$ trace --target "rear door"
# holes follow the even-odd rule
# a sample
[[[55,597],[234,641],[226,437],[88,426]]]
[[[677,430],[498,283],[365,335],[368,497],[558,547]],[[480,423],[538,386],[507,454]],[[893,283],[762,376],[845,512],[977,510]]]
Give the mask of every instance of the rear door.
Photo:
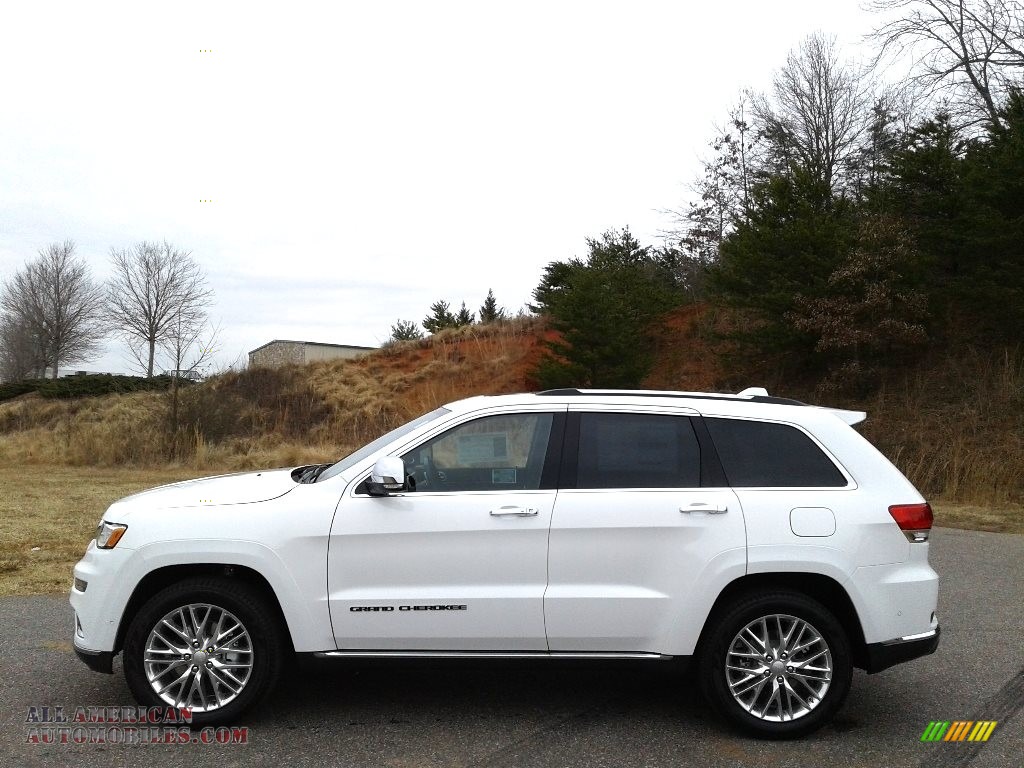
[[[727,487],[700,420],[692,410],[680,408],[668,414],[664,410],[588,405],[570,406],[560,487],[552,519],[548,559],[549,581],[544,603],[549,647],[553,651],[691,653],[705,615],[722,587],[744,573],[746,563],[744,518],[735,494]]]

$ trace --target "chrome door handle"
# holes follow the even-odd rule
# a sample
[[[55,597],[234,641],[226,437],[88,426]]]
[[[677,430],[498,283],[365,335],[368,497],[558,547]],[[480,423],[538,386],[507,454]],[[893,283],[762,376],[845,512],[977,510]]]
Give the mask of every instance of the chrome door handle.
[[[507,517],[511,516],[518,517],[531,517],[539,515],[539,510],[532,508],[524,509],[517,506],[504,506],[497,509],[490,510],[490,515],[496,517]]]
[[[679,512],[688,514],[692,512],[704,512],[708,514],[723,514],[728,512],[728,506],[712,506],[703,502],[695,502],[679,508]]]

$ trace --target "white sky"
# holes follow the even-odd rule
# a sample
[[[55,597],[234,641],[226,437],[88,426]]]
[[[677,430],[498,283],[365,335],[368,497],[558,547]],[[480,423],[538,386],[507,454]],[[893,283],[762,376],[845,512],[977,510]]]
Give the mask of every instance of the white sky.
[[[669,220],[658,211],[682,206],[711,132],[744,87],[764,89],[790,49],[813,30],[834,34],[851,57],[875,20],[852,0],[557,2],[342,2],[60,3],[39,1],[0,5],[0,280],[50,242],[72,238],[99,278],[106,276],[109,249],[144,239],[165,239],[190,251],[207,270],[217,298],[211,315],[222,324],[220,367],[275,337],[373,346],[385,340],[396,317],[420,321],[438,297],[477,309],[489,288],[512,311],[528,302],[545,264],[585,253],[585,237],[627,225],[642,242],[655,243]],[[96,370],[129,370],[121,345],[114,339],[103,358],[76,366]]]

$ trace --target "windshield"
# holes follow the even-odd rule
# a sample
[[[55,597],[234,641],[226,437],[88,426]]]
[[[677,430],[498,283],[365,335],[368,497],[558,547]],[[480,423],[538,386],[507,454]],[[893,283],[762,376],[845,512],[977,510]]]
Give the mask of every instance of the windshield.
[[[413,431],[419,427],[437,419],[450,412],[448,408],[441,407],[417,418],[383,435],[347,456],[328,468],[319,475],[317,482],[328,479],[345,471],[390,443]]]

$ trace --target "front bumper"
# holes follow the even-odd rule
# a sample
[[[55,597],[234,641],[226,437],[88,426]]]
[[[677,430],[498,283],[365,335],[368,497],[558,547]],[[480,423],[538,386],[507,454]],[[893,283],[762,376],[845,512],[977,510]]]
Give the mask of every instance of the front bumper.
[[[95,651],[81,648],[75,644],[74,650],[79,659],[85,663],[92,671],[109,674],[113,674],[112,663],[114,653],[109,651]]]
[[[125,572],[125,565],[134,554],[134,550],[120,546],[111,550],[99,550],[94,542],[90,542],[84,556],[75,566],[73,571],[74,581],[68,597],[75,613],[74,645],[88,652],[116,652],[116,637],[121,617],[135,583],[133,575]]]
[[[934,653],[938,646],[940,635],[940,626],[919,635],[892,640],[884,642],[867,644],[865,670],[870,674],[879,672],[900,663]]]

